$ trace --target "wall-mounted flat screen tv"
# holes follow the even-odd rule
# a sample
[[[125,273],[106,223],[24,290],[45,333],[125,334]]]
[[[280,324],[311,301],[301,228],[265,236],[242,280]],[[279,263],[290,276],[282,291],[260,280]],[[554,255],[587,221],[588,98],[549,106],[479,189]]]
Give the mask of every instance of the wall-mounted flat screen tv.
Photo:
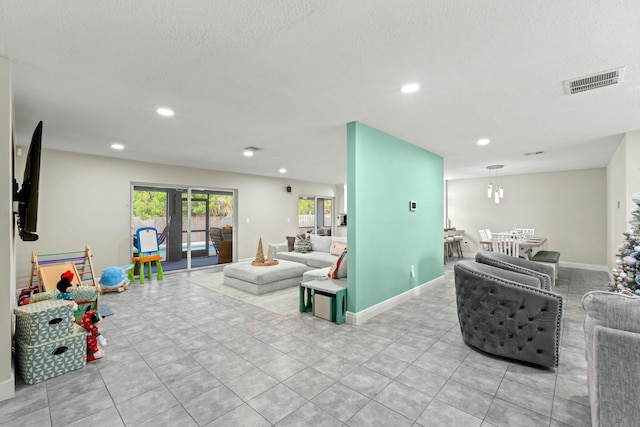
[[[40,120],[33,134],[30,146],[28,151],[21,189],[18,191],[18,184],[14,174],[14,200],[17,204],[17,214],[18,218],[17,223],[20,238],[24,241],[35,241],[38,239],[37,230],[39,183],[43,124]]]

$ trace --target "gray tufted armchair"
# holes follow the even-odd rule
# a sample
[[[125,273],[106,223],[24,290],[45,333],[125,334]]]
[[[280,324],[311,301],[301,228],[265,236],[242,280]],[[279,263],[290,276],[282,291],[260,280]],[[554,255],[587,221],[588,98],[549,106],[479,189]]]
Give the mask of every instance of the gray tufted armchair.
[[[555,283],[555,271],[553,266],[549,264],[535,262],[523,258],[515,257],[509,255],[491,251],[481,251],[476,254],[475,260],[477,262],[524,274],[536,277],[542,282],[542,289],[553,291]]]
[[[554,367],[558,365],[562,312],[562,297],[543,288],[543,280],[539,277],[470,261],[460,261],[454,267],[457,306],[459,322],[464,342],[468,345],[484,352],[547,367]]]

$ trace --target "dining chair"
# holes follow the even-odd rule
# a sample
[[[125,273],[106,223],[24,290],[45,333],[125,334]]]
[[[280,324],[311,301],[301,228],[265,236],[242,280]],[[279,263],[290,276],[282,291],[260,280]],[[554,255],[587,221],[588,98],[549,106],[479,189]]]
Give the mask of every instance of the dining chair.
[[[533,238],[535,233],[535,228],[516,228],[515,230],[517,234],[519,234],[525,239]]]
[[[480,231],[479,229],[480,241],[486,242],[490,240],[490,238],[488,237],[485,229],[481,229]],[[491,245],[487,243],[483,243],[482,245],[484,250],[491,250]]]
[[[492,240],[492,234],[490,229],[488,227],[486,230],[485,228],[485,232],[488,239],[486,240]]]
[[[491,238],[493,251],[509,255],[513,257],[519,257],[520,253],[520,242],[518,236],[508,233],[494,233]]]

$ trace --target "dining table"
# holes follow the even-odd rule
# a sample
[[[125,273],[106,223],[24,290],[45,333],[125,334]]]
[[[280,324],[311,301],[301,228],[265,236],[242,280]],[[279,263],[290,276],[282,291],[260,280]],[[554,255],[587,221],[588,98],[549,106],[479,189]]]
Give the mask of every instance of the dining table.
[[[539,248],[547,242],[547,237],[531,237],[520,240],[519,244],[521,251],[527,259],[530,258],[530,255],[535,248]],[[493,241],[489,240],[482,240],[478,243],[485,245],[491,245]]]

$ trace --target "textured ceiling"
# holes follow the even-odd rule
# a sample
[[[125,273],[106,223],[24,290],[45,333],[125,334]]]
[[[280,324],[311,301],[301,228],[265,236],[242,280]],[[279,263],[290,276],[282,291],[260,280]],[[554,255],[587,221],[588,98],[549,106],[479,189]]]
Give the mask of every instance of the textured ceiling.
[[[444,157],[446,179],[487,176],[486,165],[502,163],[504,175],[575,169],[605,167],[625,131],[640,130],[640,24],[640,3],[636,0],[453,1],[395,0],[252,0],[191,0],[186,2],[150,0],[72,1],[0,0],[0,54],[12,60],[17,145],[27,145],[37,121],[44,120],[43,148],[279,177],[278,168],[287,167],[289,178],[331,183],[346,182],[346,122],[358,120]],[[618,85],[570,96],[564,94],[563,81],[626,65],[625,81]],[[406,82],[419,82],[420,92],[403,96],[398,89]],[[174,118],[162,118],[154,111],[162,105],[176,110]],[[241,155],[246,145],[262,148],[251,160]],[[118,152],[109,149],[111,142],[123,142],[125,150]],[[474,144],[482,136],[493,142],[484,148]],[[539,156],[523,156],[531,151],[545,151]]]

